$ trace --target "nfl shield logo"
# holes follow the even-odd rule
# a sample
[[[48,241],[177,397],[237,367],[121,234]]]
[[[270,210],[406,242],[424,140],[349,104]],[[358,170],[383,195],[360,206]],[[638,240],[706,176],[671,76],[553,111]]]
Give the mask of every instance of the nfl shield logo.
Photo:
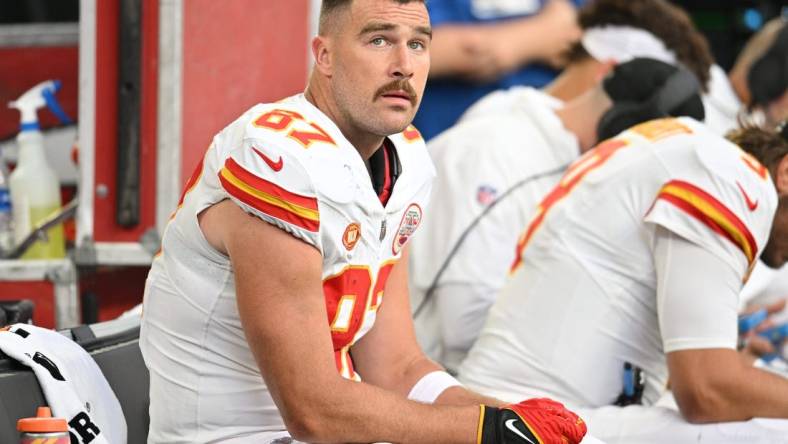
[[[488,185],[480,185],[477,191],[476,198],[478,203],[484,206],[487,206],[495,200],[497,194],[497,190],[493,187]]]

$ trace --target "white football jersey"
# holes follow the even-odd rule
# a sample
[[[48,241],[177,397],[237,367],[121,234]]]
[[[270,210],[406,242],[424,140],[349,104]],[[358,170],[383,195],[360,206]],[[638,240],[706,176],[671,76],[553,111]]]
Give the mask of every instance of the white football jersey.
[[[715,64],[710,69],[710,78],[708,91],[702,98],[705,111],[705,116],[704,123],[712,130],[723,136],[728,132],[739,127],[737,120],[743,105],[733,89],[726,72],[720,66]]]
[[[659,317],[653,247],[655,229],[659,225],[715,254],[726,263],[739,281],[744,281],[768,239],[777,203],[777,193],[766,169],[751,156],[691,118],[654,120],[637,126],[587,152],[568,169],[563,179],[545,198],[517,244],[519,253],[509,280],[491,311],[479,339],[460,368],[460,380],[471,388],[509,401],[534,396],[550,396],[578,407],[611,405],[622,391],[623,365],[627,361],[642,368],[646,376],[644,403],[653,403],[664,390],[667,381],[666,352],[697,348],[736,348],[735,300],[732,304],[730,323],[717,337],[719,319],[703,319],[693,329],[715,333],[693,337],[666,334]]]
[[[447,265],[424,308],[414,319],[418,339],[427,354],[451,370],[455,370],[477,337],[488,310],[505,281],[508,270],[514,258],[517,236],[535,210],[540,200],[559,180],[565,167],[580,155],[577,138],[563,126],[554,112],[563,105],[561,101],[533,88],[519,88],[516,97],[505,114],[491,114],[461,121],[428,143],[428,149],[438,171],[428,214],[411,248],[410,277],[412,304],[418,306],[443,266]]]
[[[462,115],[459,121],[461,122],[479,117],[488,117],[492,115],[503,115],[515,112],[522,107],[523,103],[533,100],[534,96],[538,93],[544,96],[544,98],[553,102],[555,106],[559,106],[562,101],[549,95],[540,90],[525,86],[514,86],[514,87],[494,91],[484,96],[469,107]]]
[[[188,184],[180,204],[164,234],[161,254],[156,257],[146,284],[141,339],[142,350],[151,374],[150,442],[205,442],[267,431],[285,431],[285,426],[262,377],[243,332],[236,303],[233,267],[229,258],[213,249],[202,235],[197,217],[203,210],[224,199],[230,199],[248,213],[278,227],[318,249],[323,256],[323,284],[327,314],[326,328],[331,330],[337,368],[343,377],[359,381],[348,350],[373,326],[388,274],[401,255],[402,249],[421,222],[434,170],[420,135],[414,128],[388,138],[402,169],[385,206],[375,192],[364,160],[331,120],[299,94],[276,103],[256,105],[218,134]]]

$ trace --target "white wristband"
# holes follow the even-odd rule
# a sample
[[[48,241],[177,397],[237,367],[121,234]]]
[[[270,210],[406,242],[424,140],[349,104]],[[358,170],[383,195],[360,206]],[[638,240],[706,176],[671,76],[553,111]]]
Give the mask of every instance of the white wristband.
[[[408,395],[408,399],[419,402],[431,404],[448,388],[456,386],[463,386],[456,379],[444,371],[434,371],[423,376],[412,388]]]

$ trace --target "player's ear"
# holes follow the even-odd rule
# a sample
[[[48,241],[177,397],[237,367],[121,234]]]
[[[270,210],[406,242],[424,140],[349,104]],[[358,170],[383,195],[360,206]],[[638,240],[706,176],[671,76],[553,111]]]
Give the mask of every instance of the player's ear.
[[[328,37],[317,35],[312,41],[311,48],[315,62],[315,68],[325,76],[330,77],[332,73],[332,60],[331,41]]]
[[[777,188],[778,194],[781,196],[788,196],[788,153],[782,157],[782,159],[777,163],[777,167],[775,173],[775,181]]]

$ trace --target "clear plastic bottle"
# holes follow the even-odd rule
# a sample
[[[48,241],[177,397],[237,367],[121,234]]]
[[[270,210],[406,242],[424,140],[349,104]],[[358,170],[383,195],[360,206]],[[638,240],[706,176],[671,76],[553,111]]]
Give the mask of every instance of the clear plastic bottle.
[[[55,114],[62,122],[71,122],[55,99],[55,94],[60,88],[60,81],[50,80],[38,84],[26,92],[15,101],[9,102],[9,107],[19,110],[21,115],[20,132],[16,139],[19,149],[19,160],[16,168],[10,176],[8,181],[13,209],[13,218],[15,243],[19,244],[38,226],[61,209],[59,180],[55,172],[47,163],[36,110],[45,106]],[[40,259],[63,258],[65,254],[64,227],[60,224],[50,229],[23,254],[22,259]]]
[[[42,136],[39,131],[24,131],[16,138],[19,145],[19,163],[11,175],[9,180],[14,213],[15,239],[17,244],[22,242],[32,229],[60,209],[61,205],[59,181],[55,172],[48,164],[44,154]],[[46,239],[38,240],[22,255],[22,259],[48,259],[65,257],[64,227],[60,224],[46,231]]]

